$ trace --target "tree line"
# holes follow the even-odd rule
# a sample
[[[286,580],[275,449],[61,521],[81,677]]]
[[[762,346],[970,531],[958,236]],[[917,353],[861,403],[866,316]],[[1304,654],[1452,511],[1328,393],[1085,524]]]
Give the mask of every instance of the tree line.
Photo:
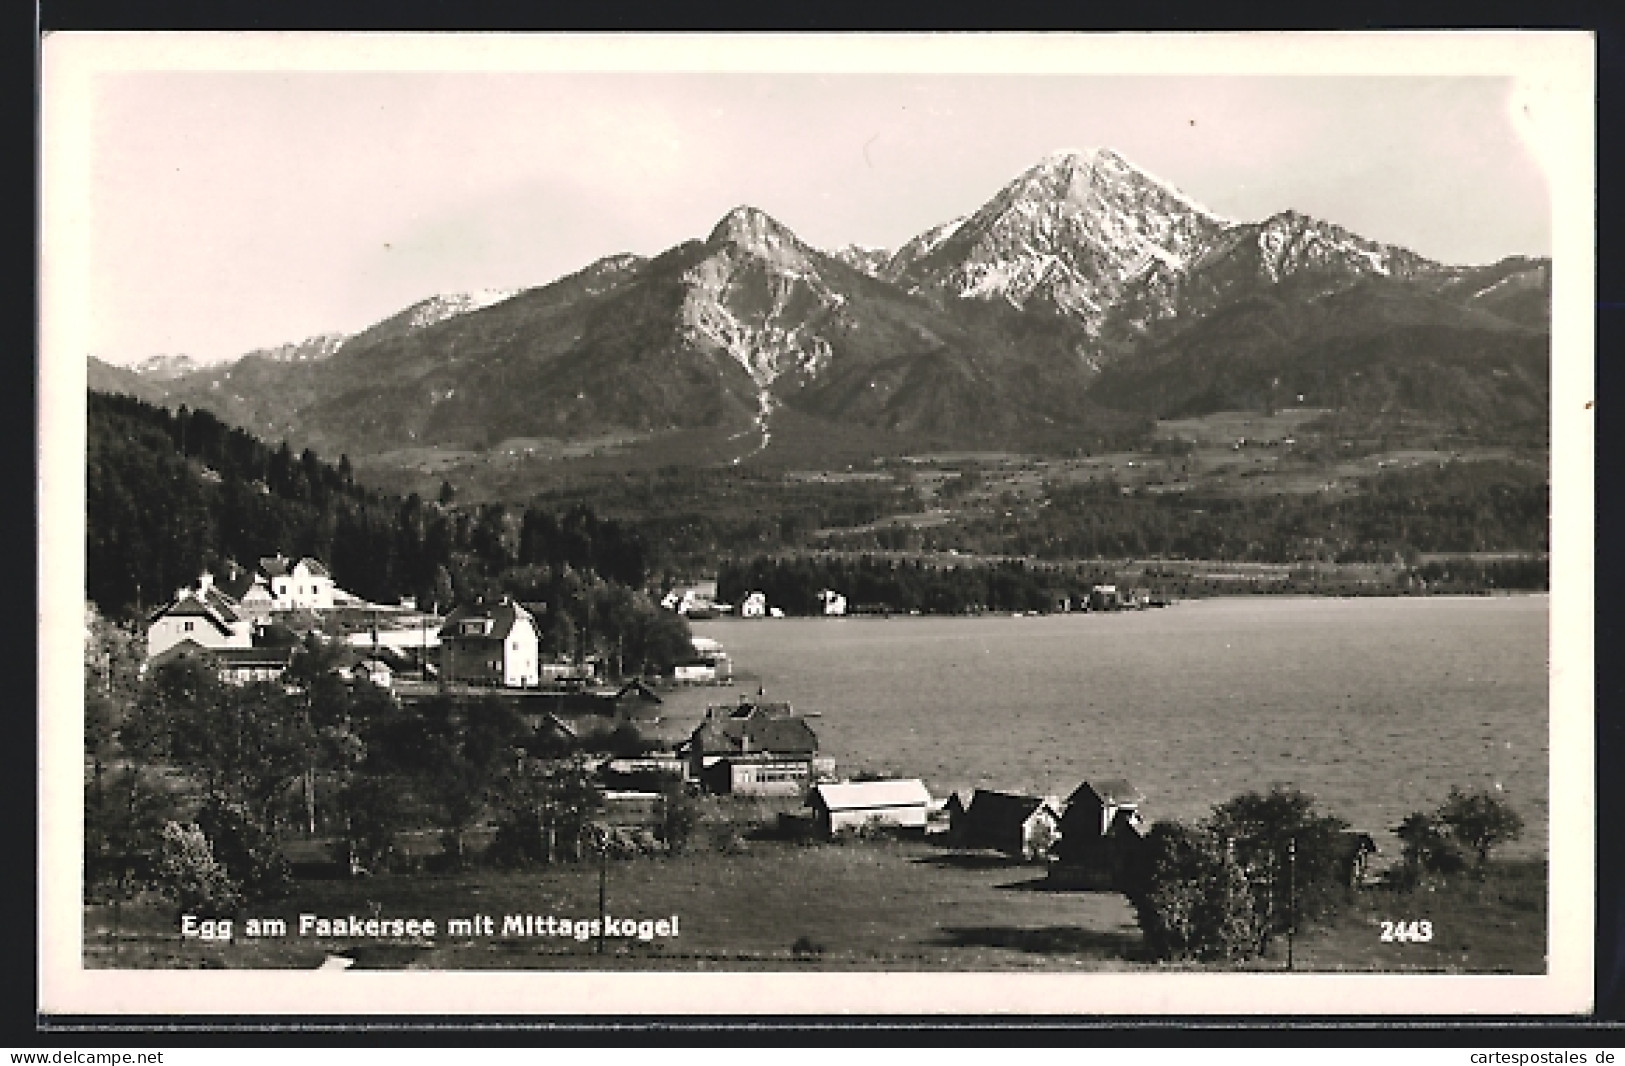
[[[793,615],[821,614],[818,591],[832,588],[848,598],[849,608],[873,605],[900,612],[963,613],[974,610],[1005,611],[1046,611],[1054,609],[1060,597],[1083,600],[1094,583],[1111,583],[1111,578],[1100,568],[1078,567],[1062,571],[1037,569],[1018,561],[948,566],[914,559],[867,556],[852,558],[831,556],[762,557],[724,562],[718,571],[718,598],[736,605],[751,591],[764,592],[769,603]]]
[[[1344,819],[1318,809],[1314,797],[1292,788],[1278,787],[1267,793],[1248,792],[1214,808],[1210,816],[1193,824],[1157,821],[1131,855],[1124,888],[1136,911],[1148,954],[1155,959],[1241,962],[1262,956],[1279,937],[1309,929],[1332,918],[1350,897],[1363,844]],[[1468,873],[1485,874],[1492,849],[1521,835],[1523,820],[1505,799],[1489,791],[1466,792],[1454,787],[1436,811],[1409,814],[1397,831],[1402,843],[1402,861],[1388,873],[1389,888],[1413,892],[1431,879]]]

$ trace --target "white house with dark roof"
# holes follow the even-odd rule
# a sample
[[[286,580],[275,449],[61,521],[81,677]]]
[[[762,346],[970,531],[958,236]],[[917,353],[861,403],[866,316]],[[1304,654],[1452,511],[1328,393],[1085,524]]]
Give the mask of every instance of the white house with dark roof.
[[[442,677],[448,681],[515,687],[537,686],[540,680],[539,650],[540,635],[534,614],[505,596],[500,602],[493,604],[478,603],[457,608],[447,616],[439,632]]]
[[[252,648],[252,624],[239,613],[233,600],[214,587],[212,576],[206,573],[200,577],[198,589],[179,589],[170,602],[148,617],[147,652],[149,660],[188,640],[206,650]]]
[[[279,610],[307,609],[320,610],[334,608],[335,586],[330,573],[319,560],[307,556],[294,561],[279,554],[273,557],[264,557],[259,560],[260,571],[269,587],[273,608]]]

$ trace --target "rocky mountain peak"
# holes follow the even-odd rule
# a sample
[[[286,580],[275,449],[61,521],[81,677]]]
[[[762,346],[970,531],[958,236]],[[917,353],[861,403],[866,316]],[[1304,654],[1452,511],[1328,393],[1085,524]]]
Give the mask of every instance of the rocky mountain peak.
[[[1154,265],[1180,266],[1194,258],[1227,223],[1107,148],[1054,152],[1007,184],[964,223],[941,235],[925,234],[904,246],[887,270],[888,275],[917,287],[936,287],[961,297],[1002,300],[1021,308],[1035,299],[1072,317],[1092,331],[1098,328],[1123,283]]]
[[[708,239],[709,244],[730,244],[752,251],[775,249],[785,246],[801,248],[801,243],[789,229],[758,208],[742,204],[728,212],[713,229]]]

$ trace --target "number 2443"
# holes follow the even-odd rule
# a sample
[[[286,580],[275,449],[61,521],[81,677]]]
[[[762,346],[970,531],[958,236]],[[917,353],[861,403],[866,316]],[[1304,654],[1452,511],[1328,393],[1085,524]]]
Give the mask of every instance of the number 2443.
[[[1432,922],[1428,920],[1418,920],[1414,921],[1380,921],[1382,930],[1380,938],[1382,942],[1426,942],[1431,940],[1433,936]]]

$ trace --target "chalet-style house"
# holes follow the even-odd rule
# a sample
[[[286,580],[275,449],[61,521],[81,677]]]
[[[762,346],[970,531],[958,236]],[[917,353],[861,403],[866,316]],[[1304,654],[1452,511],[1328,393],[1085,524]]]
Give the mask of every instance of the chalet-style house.
[[[457,608],[446,617],[439,634],[441,646],[441,676],[446,681],[509,687],[535,687],[540,681],[539,657],[540,635],[534,614],[505,596],[500,602],[492,604],[478,603]]]
[[[212,575],[205,573],[200,577],[198,589],[179,589],[172,600],[148,617],[147,654],[149,659],[155,658],[172,647],[188,641],[204,649],[247,649],[252,647],[252,623],[238,612],[236,601],[214,586]]]
[[[807,789],[819,767],[816,734],[788,703],[744,700],[735,708],[711,708],[679,751],[687,760],[689,777],[700,782],[709,792],[748,795],[799,795]]]
[[[1062,817],[1059,801],[1052,797],[1037,797],[977,789],[962,819],[964,831],[957,842],[963,846],[990,848],[1027,861],[1047,860],[1061,834],[1060,825]]]
[[[276,608],[266,576],[234,564],[228,564],[224,571],[215,581],[215,587],[233,600],[238,614],[256,624],[269,623]]]
[[[306,609],[311,610],[331,609],[335,605],[333,580],[327,569],[320,561],[307,556],[294,561],[279,554],[273,557],[264,557],[259,560],[260,571],[267,582],[275,609],[282,610]]]
[[[819,834],[827,838],[845,829],[877,825],[925,832],[932,798],[920,779],[895,779],[889,780],[815,784],[809,792],[805,805],[812,809]]]

